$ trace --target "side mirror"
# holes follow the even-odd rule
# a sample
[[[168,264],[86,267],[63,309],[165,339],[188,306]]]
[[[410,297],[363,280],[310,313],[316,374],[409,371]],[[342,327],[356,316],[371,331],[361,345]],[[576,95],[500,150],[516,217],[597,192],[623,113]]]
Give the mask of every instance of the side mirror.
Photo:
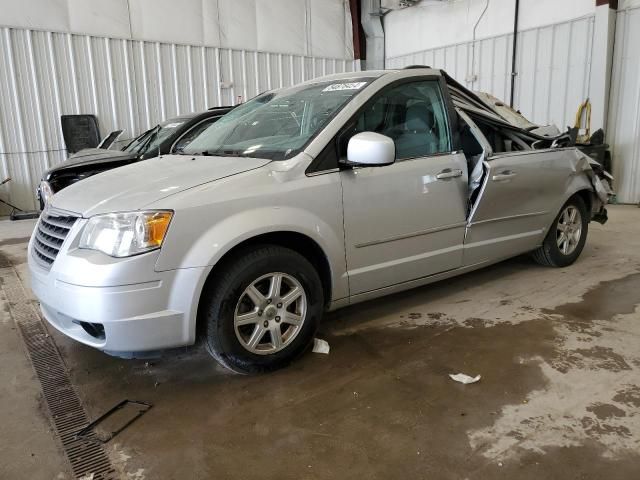
[[[347,164],[353,166],[384,166],[393,164],[395,161],[395,145],[392,139],[384,135],[373,132],[364,132],[354,135],[349,141],[347,151]]]

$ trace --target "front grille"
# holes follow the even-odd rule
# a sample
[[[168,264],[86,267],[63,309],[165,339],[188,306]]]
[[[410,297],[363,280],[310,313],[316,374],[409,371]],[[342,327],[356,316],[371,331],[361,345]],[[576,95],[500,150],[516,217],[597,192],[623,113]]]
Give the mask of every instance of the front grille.
[[[43,212],[38,223],[35,237],[33,245],[33,252],[35,257],[43,267],[50,269],[58,254],[70,230],[75,223],[78,217]]]

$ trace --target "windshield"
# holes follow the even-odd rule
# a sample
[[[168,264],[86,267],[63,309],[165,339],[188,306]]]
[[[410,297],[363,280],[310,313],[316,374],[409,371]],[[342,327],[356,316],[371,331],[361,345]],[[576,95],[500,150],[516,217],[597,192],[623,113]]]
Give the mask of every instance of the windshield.
[[[186,122],[186,120],[180,119],[173,119],[160,123],[160,124],[145,132],[128,144],[123,150],[127,152],[142,154],[157,148],[165,139],[174,134],[174,132]]]
[[[303,149],[310,140],[316,136],[344,105],[367,85],[372,80],[364,78],[356,81],[336,80],[298,86],[265,93],[238,107],[205,130],[187,146],[183,150],[183,154],[218,156],[240,156],[281,160],[293,157]]]

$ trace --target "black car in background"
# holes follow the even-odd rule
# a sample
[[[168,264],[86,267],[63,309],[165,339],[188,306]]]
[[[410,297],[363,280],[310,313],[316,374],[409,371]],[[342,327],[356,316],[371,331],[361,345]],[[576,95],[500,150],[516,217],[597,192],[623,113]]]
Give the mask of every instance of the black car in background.
[[[102,148],[84,149],[72,155],[68,159],[45,172],[37,189],[36,195],[42,210],[48,197],[70,185],[93,175],[139,161],[174,152],[179,152],[206,128],[230,111],[234,107],[216,107],[203,112],[188,114],[169,119],[157,125],[134,139],[121,150],[113,150]],[[119,132],[115,132],[109,136],[113,141]]]

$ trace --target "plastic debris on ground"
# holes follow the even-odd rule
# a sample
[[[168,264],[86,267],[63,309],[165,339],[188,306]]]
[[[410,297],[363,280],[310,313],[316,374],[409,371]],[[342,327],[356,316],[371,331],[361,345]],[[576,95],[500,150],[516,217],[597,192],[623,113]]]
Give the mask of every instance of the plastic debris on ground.
[[[481,378],[481,375],[477,375],[476,377],[472,377],[468,375],[461,373],[457,373],[459,374],[449,374],[449,377],[453,380],[460,383],[466,384],[470,384],[478,382]]]
[[[314,340],[313,353],[329,354],[330,350],[330,347],[327,341],[321,339],[315,338]]]

